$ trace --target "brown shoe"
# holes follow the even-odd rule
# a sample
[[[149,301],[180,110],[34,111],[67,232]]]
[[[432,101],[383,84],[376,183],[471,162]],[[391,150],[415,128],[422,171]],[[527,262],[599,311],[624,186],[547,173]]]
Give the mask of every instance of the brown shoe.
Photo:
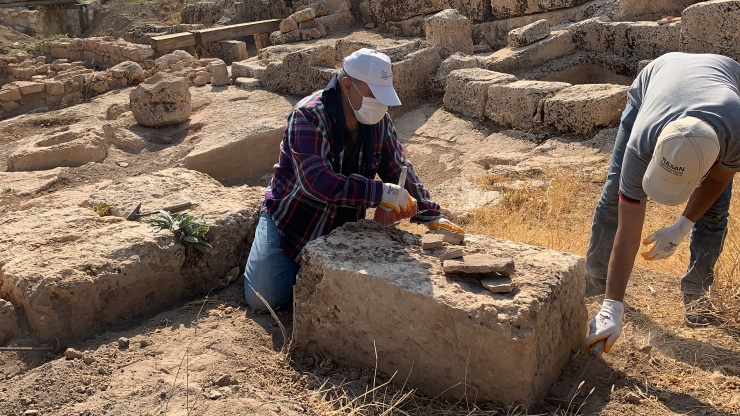
[[[715,312],[716,310],[709,299],[706,295],[701,296],[685,294],[683,296],[683,302],[685,309],[685,321],[688,327],[706,327],[718,323]]]

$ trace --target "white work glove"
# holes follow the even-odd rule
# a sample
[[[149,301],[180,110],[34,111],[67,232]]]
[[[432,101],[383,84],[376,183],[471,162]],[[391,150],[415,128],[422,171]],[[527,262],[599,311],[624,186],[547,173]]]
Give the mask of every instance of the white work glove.
[[[407,190],[395,184],[387,183],[383,183],[383,194],[380,206],[387,208],[389,211],[392,210],[396,213],[401,213],[409,210],[415,201],[410,195]]]
[[[429,230],[435,231],[441,228],[457,233],[461,234],[465,234],[464,230],[445,218],[441,216],[439,219],[426,223]]]
[[[645,260],[658,260],[670,257],[675,251],[681,242],[691,231],[694,223],[682,215],[673,225],[660,229],[653,234],[641,243],[644,245],[648,245],[653,242],[657,242],[651,251],[640,253]]]
[[[623,303],[615,300],[605,299],[603,302],[601,311],[592,319],[589,329],[589,334],[586,339],[585,344],[585,351],[588,352],[592,346],[600,341],[605,340],[603,352],[608,353],[621,333],[622,325],[622,318],[624,309]]]

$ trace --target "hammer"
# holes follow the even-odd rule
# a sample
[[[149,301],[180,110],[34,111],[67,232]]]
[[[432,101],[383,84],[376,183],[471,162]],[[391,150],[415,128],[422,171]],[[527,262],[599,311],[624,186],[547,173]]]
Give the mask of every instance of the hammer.
[[[141,217],[152,215],[161,212],[159,211],[155,211],[144,213],[140,213],[141,203],[139,203],[125,218],[129,221],[134,221]],[[181,211],[194,205],[194,204],[190,202],[182,203],[170,206],[165,207],[160,211],[166,211],[172,213]]]

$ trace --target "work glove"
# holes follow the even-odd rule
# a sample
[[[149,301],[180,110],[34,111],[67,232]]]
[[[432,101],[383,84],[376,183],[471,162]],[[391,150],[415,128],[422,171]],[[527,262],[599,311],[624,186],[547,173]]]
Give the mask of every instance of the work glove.
[[[657,242],[650,252],[645,252],[641,253],[642,257],[647,260],[658,260],[670,257],[675,251],[683,239],[690,233],[694,223],[682,215],[673,225],[658,230],[641,243],[644,245],[648,245],[653,242]]]
[[[410,195],[407,190],[395,184],[387,183],[383,183],[383,193],[381,203],[380,205],[390,210],[392,210],[396,213],[402,213],[410,210],[415,201]]]
[[[464,230],[445,218],[441,216],[439,219],[426,223],[429,230],[435,231],[441,228],[457,233],[461,234],[465,234]]]
[[[604,299],[601,310],[592,320],[589,327],[589,334],[586,339],[584,348],[587,353],[592,346],[602,340],[606,341],[604,345],[604,352],[608,353],[621,333],[622,325],[622,319],[624,307],[622,302],[609,299]]]

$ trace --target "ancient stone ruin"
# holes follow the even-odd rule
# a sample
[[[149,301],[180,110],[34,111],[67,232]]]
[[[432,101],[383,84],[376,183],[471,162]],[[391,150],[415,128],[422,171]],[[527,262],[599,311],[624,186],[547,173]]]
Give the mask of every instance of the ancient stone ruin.
[[[24,33],[65,33],[70,36],[48,40],[26,53],[0,54],[0,247],[0,342],[46,343],[57,339],[66,346],[181,305],[231,282],[223,277],[236,267],[243,273],[273,165],[277,162],[288,116],[299,100],[322,89],[340,71],[345,57],[362,48],[373,48],[391,57],[395,88],[403,104],[388,110],[409,159],[446,217],[465,225],[485,208],[499,204],[508,191],[550,187],[541,173],[550,166],[599,165],[583,173],[601,177],[633,79],[652,60],[668,52],[716,53],[740,60],[740,1],[488,0],[445,1],[401,0],[222,0],[187,3],[179,13],[180,22],[133,24],[117,36],[81,36],[101,6],[92,1],[83,8],[0,7],[0,24]],[[474,389],[478,401],[537,407],[583,341],[588,317],[584,303],[584,260],[579,256],[475,234],[452,242],[449,236],[413,234],[409,226],[383,227],[364,219],[311,242],[304,251],[294,297],[293,343],[297,348],[344,365],[373,369],[394,374],[425,395],[457,401]],[[171,232],[153,233],[149,223],[126,218],[139,203],[148,211],[188,201],[210,228],[205,239],[214,249],[197,255]],[[481,185],[489,175],[517,178],[492,189]],[[492,272],[495,261],[515,269]]]

